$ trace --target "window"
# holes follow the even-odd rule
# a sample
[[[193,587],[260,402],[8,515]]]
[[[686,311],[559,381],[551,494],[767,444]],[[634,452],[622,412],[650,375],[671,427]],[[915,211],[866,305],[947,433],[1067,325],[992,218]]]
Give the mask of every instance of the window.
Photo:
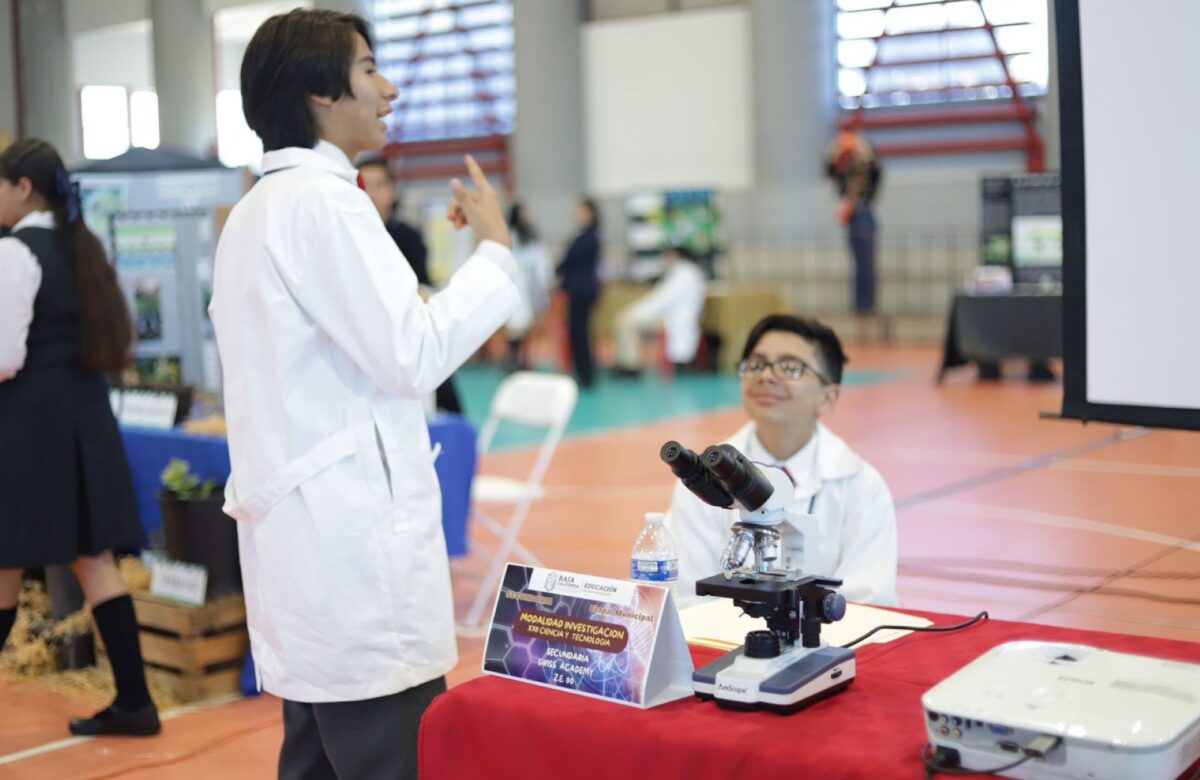
[[[159,122],[157,94],[152,91],[141,90],[133,92],[130,97],[130,121],[132,146],[141,148],[154,149],[158,147],[160,139],[159,134]]]
[[[155,91],[137,90],[131,94],[124,86],[85,85],[80,92],[84,157],[91,159],[107,159],[124,153],[132,146],[146,148],[157,148],[159,141],[159,128],[157,98]]]
[[[218,148],[218,157],[221,163],[230,167],[249,166],[256,170],[260,167],[263,151],[262,141],[246,122],[243,110],[240,90],[226,89],[218,92],[216,99],[216,117]]]
[[[1047,0],[837,0],[838,82],[841,106],[846,109],[956,102],[1014,97],[1014,87],[1019,97],[1045,94],[1048,79]]]
[[[392,142],[408,142],[511,134],[515,121],[515,82],[513,68],[512,0],[375,0],[376,57],[382,73],[397,86],[400,94],[389,120],[389,137]]]

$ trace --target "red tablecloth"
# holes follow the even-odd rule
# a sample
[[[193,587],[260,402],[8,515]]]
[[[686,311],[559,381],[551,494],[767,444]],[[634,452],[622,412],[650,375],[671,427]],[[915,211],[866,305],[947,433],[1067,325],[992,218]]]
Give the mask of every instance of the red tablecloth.
[[[888,644],[864,646],[858,650],[857,680],[845,691],[786,717],[764,712],[731,712],[691,697],[646,711],[495,677],[482,677],[459,686],[435,700],[422,721],[419,752],[422,780],[506,777],[596,779],[739,778],[818,778],[822,780],[924,777],[919,753],[926,741],[921,696],[925,691],[990,648],[1004,642],[1024,639],[1070,642],[1183,661],[1200,662],[1200,644],[990,620],[957,633],[914,633]],[[695,646],[691,651],[697,667],[715,658],[720,652]],[[925,613],[937,625],[955,624],[963,618]]]

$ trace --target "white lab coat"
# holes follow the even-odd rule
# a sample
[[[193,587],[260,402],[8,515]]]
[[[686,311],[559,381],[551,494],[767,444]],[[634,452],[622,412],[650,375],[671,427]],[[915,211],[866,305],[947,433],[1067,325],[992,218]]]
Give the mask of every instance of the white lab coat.
[[[845,581],[839,591],[850,601],[885,606],[896,606],[897,539],[895,510],[890,491],[879,472],[853,452],[845,442],[818,422],[815,465],[808,479],[802,479],[796,488],[796,501],[792,508],[803,516],[781,528],[782,547],[804,546],[809,573],[836,577]],[[720,560],[729,536],[729,528],[740,518],[736,510],[710,507],[677,481],[666,522],[680,552],[678,597],[682,607],[696,602],[695,581],[721,572]],[[745,454],[757,429],[752,421],[732,436],[728,442]]]
[[[417,279],[386,231],[368,196],[354,185],[356,172],[340,149],[321,141],[314,149],[288,148],[263,155],[263,179],[233,208],[217,248],[211,313],[222,363],[232,474],[225,491],[225,511],[237,520],[251,646],[264,689],[278,696],[300,702],[351,701],[393,694],[443,675],[457,663],[448,561],[440,521],[440,494],[421,399],[432,392],[508,318],[518,302],[515,265],[507,248],[486,241],[441,291],[424,304],[417,295]]]
[[[695,357],[700,337],[700,321],[706,299],[706,283],[702,272],[694,263],[681,259],[674,262],[660,281],[647,294],[630,305],[625,314],[640,325],[655,324],[661,320],[666,334],[666,353],[669,360],[676,363],[688,363]]]

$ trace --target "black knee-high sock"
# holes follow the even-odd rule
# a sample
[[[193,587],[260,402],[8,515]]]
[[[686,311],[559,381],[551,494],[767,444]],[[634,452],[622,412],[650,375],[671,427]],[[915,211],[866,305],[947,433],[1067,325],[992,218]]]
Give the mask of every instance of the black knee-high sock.
[[[137,621],[132,601],[128,594],[108,600],[92,608],[92,614],[105,645],[115,678],[117,695],[115,703],[118,708],[128,710],[141,708],[150,702],[140,646]]]
[[[0,609],[0,650],[2,650],[9,634],[15,622],[18,608],[14,607],[10,609]]]

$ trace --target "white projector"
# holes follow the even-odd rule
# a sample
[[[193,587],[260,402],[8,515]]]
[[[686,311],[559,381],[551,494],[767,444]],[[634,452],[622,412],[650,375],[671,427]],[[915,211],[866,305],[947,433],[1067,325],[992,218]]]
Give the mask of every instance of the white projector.
[[[1022,641],[997,646],[932,688],[922,698],[930,744],[958,751],[962,768],[986,770],[1010,764],[1027,754],[1035,757],[1001,774],[1026,780],[1076,778],[1092,780],[1173,780],[1200,757],[1200,665],[1111,652],[1083,645]],[[1062,740],[1040,757],[1036,756],[1055,738]]]

